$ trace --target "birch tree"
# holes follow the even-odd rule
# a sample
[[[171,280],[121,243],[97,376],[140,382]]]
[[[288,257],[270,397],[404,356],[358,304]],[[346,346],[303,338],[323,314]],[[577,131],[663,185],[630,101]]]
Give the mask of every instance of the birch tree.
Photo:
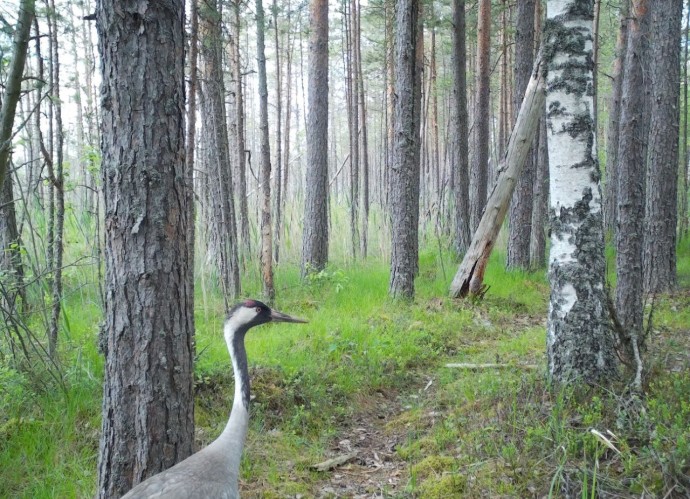
[[[550,166],[550,193],[551,245],[549,259],[549,277],[551,292],[547,328],[547,348],[549,375],[556,382],[596,382],[608,380],[617,371],[613,340],[608,323],[604,285],[605,273],[604,241],[598,164],[595,153],[595,135],[593,127],[592,50],[593,4],[592,0],[549,0],[547,4],[547,22],[544,35],[547,70],[547,135]]]

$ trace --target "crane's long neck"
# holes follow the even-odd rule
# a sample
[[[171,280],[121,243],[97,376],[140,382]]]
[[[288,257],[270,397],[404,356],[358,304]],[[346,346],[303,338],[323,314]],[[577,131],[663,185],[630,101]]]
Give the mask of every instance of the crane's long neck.
[[[238,478],[242,452],[248,429],[249,413],[250,386],[246,352],[244,342],[246,327],[235,330],[231,324],[225,324],[225,337],[232,361],[235,383],[235,390],[233,404],[229,420],[221,435],[217,440],[222,447],[224,453],[229,460],[230,473],[234,480]]]

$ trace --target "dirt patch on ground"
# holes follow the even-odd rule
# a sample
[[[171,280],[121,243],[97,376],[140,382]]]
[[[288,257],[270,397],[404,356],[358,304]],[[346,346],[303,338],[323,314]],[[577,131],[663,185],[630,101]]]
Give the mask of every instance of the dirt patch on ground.
[[[344,497],[361,499],[405,496],[404,490],[408,482],[408,465],[396,455],[396,448],[403,438],[401,430],[392,430],[386,425],[405,410],[397,394],[378,392],[367,401],[360,401],[364,409],[352,419],[352,424],[342,430],[331,446],[327,459],[356,453],[356,457],[344,464],[323,472],[323,479],[315,484],[312,491],[315,498],[333,498]]]

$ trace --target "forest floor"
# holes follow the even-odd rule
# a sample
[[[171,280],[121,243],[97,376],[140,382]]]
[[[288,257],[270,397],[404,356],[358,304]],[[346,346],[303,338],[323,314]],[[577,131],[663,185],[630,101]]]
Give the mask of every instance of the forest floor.
[[[690,249],[679,251],[679,291],[655,300],[652,328],[647,341],[644,395],[634,397],[627,388],[627,375],[605,387],[557,390],[546,383],[545,328],[549,288],[543,273],[505,272],[501,255],[494,255],[484,281],[492,287],[480,302],[446,299],[447,287],[454,265],[450,259],[439,261],[435,253],[423,253],[414,303],[391,302],[387,297],[388,268],[381,261],[327,270],[300,285],[297,268],[278,270],[278,309],[310,320],[306,325],[274,325],[255,329],[246,339],[252,385],[252,420],[241,468],[242,498],[265,498],[640,497],[689,497],[690,487]],[[39,377],[32,377],[0,366],[0,497],[92,497],[95,490],[103,362],[96,346],[100,309],[75,276],[66,276],[73,290],[65,310],[71,334],[62,341],[65,393]],[[209,283],[198,286],[196,305],[196,421],[198,446],[207,444],[223,429],[232,403],[232,371],[222,336],[223,304]],[[447,363],[503,364],[503,368],[462,369],[445,367]],[[246,280],[247,297],[259,290]]]

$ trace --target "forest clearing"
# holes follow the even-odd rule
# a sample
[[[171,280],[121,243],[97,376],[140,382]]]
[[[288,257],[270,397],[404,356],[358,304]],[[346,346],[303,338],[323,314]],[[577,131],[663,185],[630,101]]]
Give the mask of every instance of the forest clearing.
[[[682,0],[167,0],[5,0],[0,9],[0,498],[412,498],[493,497],[690,498],[690,380],[689,89],[690,5]]]

